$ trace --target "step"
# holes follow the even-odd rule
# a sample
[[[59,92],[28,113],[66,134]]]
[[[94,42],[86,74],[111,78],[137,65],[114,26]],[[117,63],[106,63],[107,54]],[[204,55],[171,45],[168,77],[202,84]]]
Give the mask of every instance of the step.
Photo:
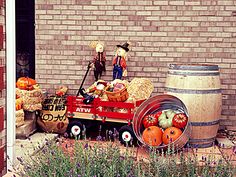
[[[32,134],[36,131],[36,119],[26,119],[24,123],[25,124],[21,126],[16,128],[16,138],[19,139],[26,139]]]

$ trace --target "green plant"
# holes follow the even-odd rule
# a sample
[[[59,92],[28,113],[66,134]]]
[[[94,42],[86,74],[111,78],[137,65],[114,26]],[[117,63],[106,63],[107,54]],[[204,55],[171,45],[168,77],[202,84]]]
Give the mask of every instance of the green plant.
[[[99,177],[172,177],[197,177],[201,176],[206,177],[225,177],[223,176],[232,177],[235,171],[235,169],[229,164],[221,160],[217,161],[213,158],[209,158],[203,157],[202,166],[199,166],[198,162],[195,156],[192,156],[182,152],[175,152],[174,147],[170,147],[170,145],[166,151],[156,151],[156,149],[149,149],[149,158],[137,160],[135,148],[126,148],[125,151],[121,150],[115,143],[109,143],[107,147],[102,143],[93,144],[87,141],[75,141],[75,143],[69,144],[64,147],[53,142],[47,142],[45,147],[41,149],[38,153],[25,159],[18,158],[23,168],[19,172],[19,176],[36,177]]]

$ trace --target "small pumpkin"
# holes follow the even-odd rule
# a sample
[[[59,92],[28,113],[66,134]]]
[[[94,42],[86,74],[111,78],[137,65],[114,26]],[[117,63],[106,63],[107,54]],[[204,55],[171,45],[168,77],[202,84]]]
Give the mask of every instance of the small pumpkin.
[[[174,119],[172,118],[177,114],[171,109],[169,109],[165,111],[166,116],[170,119]]]
[[[33,87],[36,83],[37,82],[33,79],[28,77],[21,77],[17,80],[16,84],[17,88],[24,90],[32,90],[35,88]]]
[[[181,136],[182,132],[179,128],[174,127],[170,127],[168,128],[164,131],[162,139],[164,144],[166,145],[172,142],[173,142]]]
[[[151,126],[147,128],[143,131],[142,137],[144,142],[149,145],[154,146],[159,146],[162,142],[162,136],[163,134],[162,129],[158,128],[160,127],[155,126]]]
[[[156,114],[150,114],[145,116],[142,121],[144,127],[147,128],[151,126],[156,126],[158,123],[158,117],[163,113],[159,112]]]
[[[158,119],[159,123],[158,121],[160,127],[165,129],[166,128],[173,126],[172,125],[172,118],[170,118],[167,116],[165,111],[163,111],[161,115],[160,115]]]
[[[178,128],[183,128],[187,125],[188,119],[188,117],[183,113],[178,113],[180,114],[176,114],[174,117],[172,121],[173,126],[177,127]]]
[[[15,100],[16,110],[16,111],[22,109],[22,106],[23,102],[22,98],[18,98]]]

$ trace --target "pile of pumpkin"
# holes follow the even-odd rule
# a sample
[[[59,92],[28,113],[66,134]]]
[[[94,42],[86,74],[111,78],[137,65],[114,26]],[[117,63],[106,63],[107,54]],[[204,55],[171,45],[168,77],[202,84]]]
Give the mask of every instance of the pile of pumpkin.
[[[170,109],[166,110],[160,111],[154,114],[150,114],[145,116],[142,120],[142,125],[144,130],[142,133],[142,138],[145,143],[150,146],[164,146],[169,144],[175,141],[180,137],[186,126],[188,122],[188,117],[183,113],[179,113],[173,110]]]
[[[39,86],[34,79],[27,77],[21,77],[17,80],[16,85],[16,95],[22,99],[23,101],[23,110],[32,112],[37,110],[41,110],[42,109],[42,105],[43,95],[42,91],[39,87]]]
[[[42,99],[42,91],[36,83],[37,82],[33,79],[28,77],[19,77],[16,83],[16,102],[15,100],[16,108],[16,127],[18,127],[22,125],[24,125],[25,116],[25,112],[23,111],[28,111],[32,112],[37,110],[41,110],[42,108],[42,103],[41,105]]]

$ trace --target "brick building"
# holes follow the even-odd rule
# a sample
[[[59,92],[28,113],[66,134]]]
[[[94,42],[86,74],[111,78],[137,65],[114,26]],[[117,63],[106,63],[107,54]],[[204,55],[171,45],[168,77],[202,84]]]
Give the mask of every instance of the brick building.
[[[236,91],[236,31],[236,1],[232,0],[148,0],[134,0],[130,1],[120,0],[53,0],[49,1],[45,0],[37,0],[35,13],[36,27],[36,78],[43,88],[51,90],[61,84],[68,85],[70,92],[74,94],[78,88],[85,72],[88,61],[92,60],[93,54],[93,50],[87,46],[93,40],[100,40],[105,42],[107,55],[107,71],[103,79],[108,81],[112,79],[111,68],[111,61],[114,54],[115,46],[130,40],[132,44],[128,60],[128,81],[135,77],[147,77],[151,79],[155,87],[154,94],[159,93],[163,93],[169,63],[179,63],[184,64],[195,63],[202,63],[215,64],[219,65],[220,69],[223,98],[223,108],[220,123],[222,127],[229,126],[236,126]],[[87,86],[93,82],[92,71],[86,82]]]
[[[35,3],[35,25],[36,23],[35,38],[36,47],[35,56],[35,67],[36,79],[43,89],[48,89],[50,93],[61,84],[68,85],[70,94],[75,94],[79,87],[87,66],[88,61],[92,60],[94,52],[88,45],[91,41],[96,40],[104,41],[106,45],[107,61],[107,72],[102,78],[108,81],[112,80],[112,68],[111,63],[116,45],[130,40],[131,44],[128,61],[128,81],[135,77],[147,77],[151,79],[155,87],[154,94],[163,93],[169,64],[173,63],[190,64],[203,63],[219,65],[222,91],[223,95],[223,104],[220,125],[223,127],[236,127],[236,81],[236,1],[232,0],[136,0],[129,1],[121,0],[37,0]],[[6,30],[5,10],[5,6],[2,0],[0,0],[0,105],[0,174],[6,172],[6,127],[9,117],[7,116],[10,108],[5,111],[6,91],[6,57],[5,32],[10,33]],[[86,87],[94,81],[92,71],[85,83]]]

